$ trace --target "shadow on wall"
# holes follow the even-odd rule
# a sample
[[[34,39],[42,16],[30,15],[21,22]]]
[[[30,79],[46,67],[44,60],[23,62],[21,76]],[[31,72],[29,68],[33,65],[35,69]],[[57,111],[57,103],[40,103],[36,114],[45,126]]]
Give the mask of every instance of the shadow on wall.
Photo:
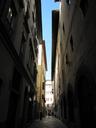
[[[78,114],[78,118],[76,119],[80,119],[80,127],[83,128],[92,127],[92,126],[96,127],[96,85],[94,77],[93,77],[91,72],[90,71],[87,67],[88,66],[84,66],[80,67],[77,73],[75,87],[75,94],[76,94],[75,96],[77,97],[77,101],[75,101],[79,103],[75,103],[78,105],[78,110],[79,110]]]

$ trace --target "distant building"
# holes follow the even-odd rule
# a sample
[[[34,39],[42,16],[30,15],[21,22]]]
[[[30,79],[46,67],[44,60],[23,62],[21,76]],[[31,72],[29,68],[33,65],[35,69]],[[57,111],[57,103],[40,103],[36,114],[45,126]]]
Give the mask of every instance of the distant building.
[[[45,87],[45,102],[46,100],[45,105],[47,112],[47,114],[52,114],[52,113],[54,106],[54,82],[50,80],[46,80]]]

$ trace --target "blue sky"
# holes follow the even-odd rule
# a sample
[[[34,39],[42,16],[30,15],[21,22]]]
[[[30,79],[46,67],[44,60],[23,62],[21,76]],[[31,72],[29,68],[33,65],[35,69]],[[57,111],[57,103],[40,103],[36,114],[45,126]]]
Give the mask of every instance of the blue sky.
[[[60,8],[59,7],[59,3],[58,2],[54,2],[54,0],[41,0],[42,15],[42,22],[43,36],[44,41],[45,39],[46,45],[46,51],[47,61],[47,65],[48,71],[46,73],[46,80],[51,80],[51,56],[52,48],[51,50],[52,44],[52,12],[51,14],[52,10]]]

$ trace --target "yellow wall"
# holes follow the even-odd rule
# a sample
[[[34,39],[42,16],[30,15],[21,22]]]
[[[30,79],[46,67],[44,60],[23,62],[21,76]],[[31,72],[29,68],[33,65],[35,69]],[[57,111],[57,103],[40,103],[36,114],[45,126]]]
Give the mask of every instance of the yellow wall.
[[[46,73],[45,65],[44,54],[44,50],[42,46],[41,55],[41,64],[38,65],[38,69],[37,78],[37,102],[38,102],[40,106],[39,107],[40,112],[44,106],[45,108],[45,104],[43,98],[42,100],[42,95],[43,93],[45,97],[45,90],[42,89],[43,83],[44,81],[45,83],[45,71]],[[40,44],[41,46],[43,45],[41,44]]]

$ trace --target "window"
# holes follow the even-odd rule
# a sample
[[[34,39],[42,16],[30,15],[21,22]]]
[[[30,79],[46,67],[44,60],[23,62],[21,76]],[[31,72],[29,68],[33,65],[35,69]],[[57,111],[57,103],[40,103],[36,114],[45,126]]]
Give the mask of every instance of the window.
[[[54,91],[52,88],[52,93],[53,95]]]
[[[66,0],[66,2],[69,6],[71,4],[71,0]]]
[[[1,90],[3,82],[3,81],[0,77],[0,93],[1,95]]]
[[[32,42],[31,37],[30,39],[29,42],[30,40],[29,44],[30,48],[30,52],[32,60],[33,62],[35,60],[34,53],[32,45],[33,45]]]
[[[13,14],[12,11],[12,10],[9,6],[7,18],[9,22],[10,23],[11,23]]]
[[[26,15],[24,17],[24,26],[26,30],[26,31],[29,35],[30,31],[30,28],[28,22],[28,17],[26,16],[28,16],[26,12]]]
[[[66,55],[66,62],[67,66],[69,63],[69,59],[67,53]]]
[[[22,34],[21,44],[20,49],[20,57],[23,61],[25,51],[26,43],[25,44],[26,38],[24,31]]]
[[[28,0],[27,7],[26,14],[26,18],[29,19],[30,15],[30,2]]]
[[[30,10],[30,1],[28,1],[28,6],[27,6]]]
[[[24,4],[23,0],[18,0],[19,3],[22,8],[24,8]]]
[[[42,93],[42,99],[44,99],[44,95]]]
[[[12,1],[8,9],[7,16],[8,23],[9,23],[12,29],[14,26],[16,14],[16,10],[15,6],[13,2]]]
[[[80,3],[80,7],[82,11],[84,16],[86,15],[88,8],[88,0],[81,0]]]
[[[63,31],[65,34],[65,29],[64,24],[63,22]]]
[[[45,85],[43,81],[42,86],[43,91],[45,89]]]
[[[73,45],[73,40],[72,35],[70,39],[71,50],[73,51],[74,50]]]
[[[35,67],[34,62],[35,58],[34,57],[32,44],[31,37],[29,40],[29,49],[30,47],[29,51],[29,55],[27,67],[30,73],[33,73],[34,65]]]
[[[34,12],[32,12],[33,21],[34,23]]]

